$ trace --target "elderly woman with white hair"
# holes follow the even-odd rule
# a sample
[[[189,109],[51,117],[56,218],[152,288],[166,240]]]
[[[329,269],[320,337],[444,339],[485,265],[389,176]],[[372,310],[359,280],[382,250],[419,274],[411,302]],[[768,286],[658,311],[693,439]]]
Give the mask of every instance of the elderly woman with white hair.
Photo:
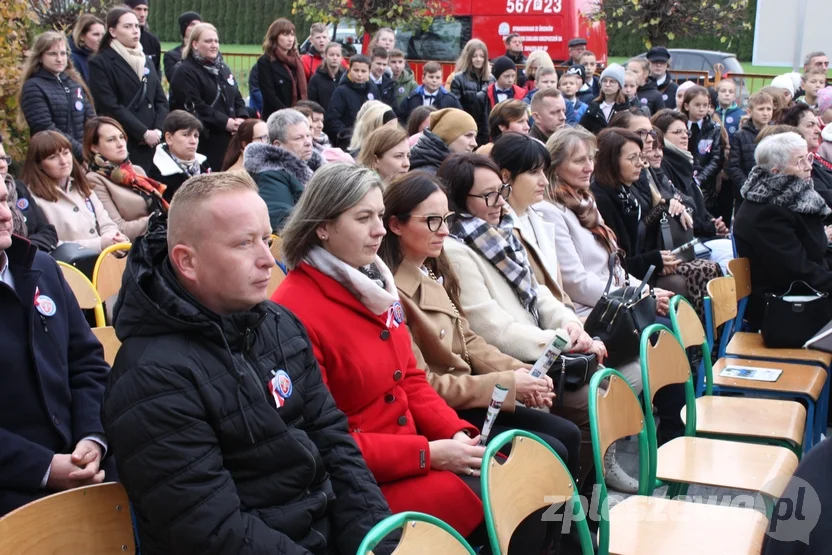
[[[246,147],[243,156],[243,168],[249,173],[258,185],[260,195],[266,203],[269,211],[272,228],[277,231],[281,228],[313,174],[324,162],[320,154],[314,152],[311,133],[307,117],[295,109],[288,108],[272,112],[267,121],[269,144],[254,142]]]
[[[760,142],[755,151],[756,164],[741,191],[744,201],[736,215],[733,229],[738,255],[749,259],[751,264],[752,294],[747,313],[751,326],[759,324],[764,308],[764,297],[766,293],[783,294],[793,281],[800,280],[821,292],[832,292],[832,258],[827,253],[828,239],[824,229],[824,219],[832,212],[824,200],[814,189],[811,174],[813,158],[804,139],[797,133],[789,132],[767,137]]]

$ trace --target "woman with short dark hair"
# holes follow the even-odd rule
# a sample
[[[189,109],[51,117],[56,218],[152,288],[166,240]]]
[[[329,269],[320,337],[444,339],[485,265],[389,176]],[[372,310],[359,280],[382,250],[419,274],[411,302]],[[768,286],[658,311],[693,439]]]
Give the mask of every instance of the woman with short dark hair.
[[[149,176],[165,185],[164,199],[169,203],[180,186],[191,177],[211,172],[211,168],[208,166],[206,156],[197,151],[203,129],[202,122],[193,115],[183,110],[174,110],[166,118],[164,124],[164,141],[157,145],[152,164],[148,171]]]

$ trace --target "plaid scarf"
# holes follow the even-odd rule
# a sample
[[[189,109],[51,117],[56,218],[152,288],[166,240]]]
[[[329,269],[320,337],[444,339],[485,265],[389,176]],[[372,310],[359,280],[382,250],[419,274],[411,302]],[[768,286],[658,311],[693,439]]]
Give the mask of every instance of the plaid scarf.
[[[451,230],[452,234],[492,264],[496,269],[512,287],[521,304],[533,317],[535,322],[539,324],[539,316],[537,306],[537,282],[530,266],[525,248],[513,233],[515,222],[513,215],[507,213],[501,219],[500,223],[494,227],[483,220],[469,214],[463,214],[454,219]]]
[[[140,175],[136,172],[131,162],[127,159],[118,166],[114,165],[99,154],[95,154],[89,169],[104,176],[112,182],[131,189],[148,200],[152,211],[156,209],[167,212],[170,204],[162,197],[167,186],[148,177]]]

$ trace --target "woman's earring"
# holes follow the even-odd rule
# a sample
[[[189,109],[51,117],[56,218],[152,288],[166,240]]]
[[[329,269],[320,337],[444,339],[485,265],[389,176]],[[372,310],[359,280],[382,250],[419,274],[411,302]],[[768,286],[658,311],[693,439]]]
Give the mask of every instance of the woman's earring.
[[[321,234],[320,233],[319,238],[321,241],[325,241],[327,240],[327,236],[325,234]]]

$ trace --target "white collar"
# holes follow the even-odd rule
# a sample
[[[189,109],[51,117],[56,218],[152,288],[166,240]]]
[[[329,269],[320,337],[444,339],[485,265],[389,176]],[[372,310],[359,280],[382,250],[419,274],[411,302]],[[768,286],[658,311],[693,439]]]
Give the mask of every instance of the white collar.
[[[704,119],[704,118],[701,119],[695,122],[692,121],[688,121],[688,127],[689,131],[691,129],[693,124],[697,124],[701,130]]]
[[[370,74],[370,77],[373,82],[378,85],[382,83],[383,77],[383,75],[377,79],[374,75]]]
[[[163,143],[158,143],[153,158],[153,163],[157,168],[162,176],[169,176],[184,172],[180,166],[175,162],[167,151],[163,147]],[[207,158],[202,154],[196,153],[195,157],[201,166]]]

